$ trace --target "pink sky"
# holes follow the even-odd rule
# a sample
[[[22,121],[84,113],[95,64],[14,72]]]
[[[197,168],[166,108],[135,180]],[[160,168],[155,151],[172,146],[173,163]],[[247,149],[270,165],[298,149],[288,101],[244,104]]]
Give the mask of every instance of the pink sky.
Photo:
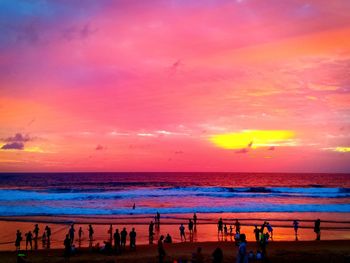
[[[214,1],[206,0],[136,1],[88,0],[83,3],[78,1],[31,1],[9,0],[0,2],[0,171],[181,171],[350,172],[350,0],[287,1],[233,0]]]

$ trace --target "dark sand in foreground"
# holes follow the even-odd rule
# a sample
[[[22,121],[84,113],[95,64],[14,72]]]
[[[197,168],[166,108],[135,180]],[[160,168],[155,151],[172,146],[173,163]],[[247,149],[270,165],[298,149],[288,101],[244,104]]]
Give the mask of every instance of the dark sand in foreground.
[[[269,257],[269,262],[281,262],[285,263],[292,262],[313,262],[317,263],[330,262],[339,263],[346,262],[350,262],[350,240],[340,240],[338,241],[309,241],[287,242],[270,242],[267,249]],[[165,247],[167,253],[166,262],[174,262],[179,259],[186,260],[190,260],[192,254],[198,246],[202,247],[205,260],[205,262],[212,262],[211,254],[217,246],[223,249],[224,257],[224,262],[235,262],[237,252],[237,248],[233,242],[204,242],[202,243],[184,243],[166,244]],[[104,263],[131,262],[143,263],[148,262],[157,262],[157,245],[143,245],[137,247],[136,251],[131,251],[127,248],[121,255],[104,255],[97,252],[91,252],[87,249],[83,249],[76,255],[72,256],[69,262],[100,262]],[[33,263],[52,262],[64,262],[63,254],[63,250],[59,249],[53,249],[48,251],[42,250],[28,253],[28,260]],[[0,252],[0,263],[16,263],[16,252],[11,252]],[[255,242],[248,242],[248,251],[253,250],[255,253],[257,249]]]

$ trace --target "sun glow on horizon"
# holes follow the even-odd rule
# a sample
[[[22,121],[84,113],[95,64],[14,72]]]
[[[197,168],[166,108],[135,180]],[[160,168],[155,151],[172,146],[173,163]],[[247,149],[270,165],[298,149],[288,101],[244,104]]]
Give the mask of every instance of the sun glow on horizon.
[[[254,148],[277,146],[289,146],[293,145],[293,139],[295,138],[295,134],[293,131],[283,130],[245,130],[240,132],[235,133],[219,134],[211,136],[210,140],[217,146],[221,148],[233,150],[241,149],[246,148]]]

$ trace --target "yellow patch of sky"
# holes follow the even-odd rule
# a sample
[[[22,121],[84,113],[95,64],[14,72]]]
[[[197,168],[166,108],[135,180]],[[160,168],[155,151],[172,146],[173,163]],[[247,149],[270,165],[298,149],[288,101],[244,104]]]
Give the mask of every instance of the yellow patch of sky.
[[[286,130],[242,130],[244,131],[234,133],[218,134],[214,135],[210,137],[210,141],[220,148],[229,149],[255,148],[263,147],[276,146],[294,146],[295,144],[294,139],[296,134],[292,131]]]

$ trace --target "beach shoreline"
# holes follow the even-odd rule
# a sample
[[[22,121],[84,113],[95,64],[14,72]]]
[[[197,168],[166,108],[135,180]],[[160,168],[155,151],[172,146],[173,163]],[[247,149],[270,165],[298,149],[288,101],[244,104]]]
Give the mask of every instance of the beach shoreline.
[[[335,240],[331,241],[300,241],[296,242],[288,241],[269,242],[267,249],[267,253],[269,262],[315,262],[319,263],[328,262],[349,262],[350,256],[350,240]],[[199,246],[202,248],[204,262],[211,262],[211,254],[218,246],[222,249],[224,257],[224,262],[235,262],[237,251],[237,247],[234,242],[182,242],[184,243],[165,244],[166,256],[165,262],[179,262],[179,260],[191,260],[193,254]],[[103,263],[126,262],[144,263],[151,262],[157,262],[157,244],[152,245],[137,245],[136,250],[131,250],[127,247],[121,254],[117,255],[113,254],[107,255],[95,251],[91,251],[87,248],[78,249],[77,253],[70,258],[70,262],[99,262]],[[37,263],[46,262],[64,262],[63,249],[49,249],[51,250],[28,251],[27,256],[28,261]],[[12,263],[16,262],[16,251],[0,251],[0,262]],[[248,242],[247,247],[247,251],[252,251],[256,254],[257,248],[256,242]]]

